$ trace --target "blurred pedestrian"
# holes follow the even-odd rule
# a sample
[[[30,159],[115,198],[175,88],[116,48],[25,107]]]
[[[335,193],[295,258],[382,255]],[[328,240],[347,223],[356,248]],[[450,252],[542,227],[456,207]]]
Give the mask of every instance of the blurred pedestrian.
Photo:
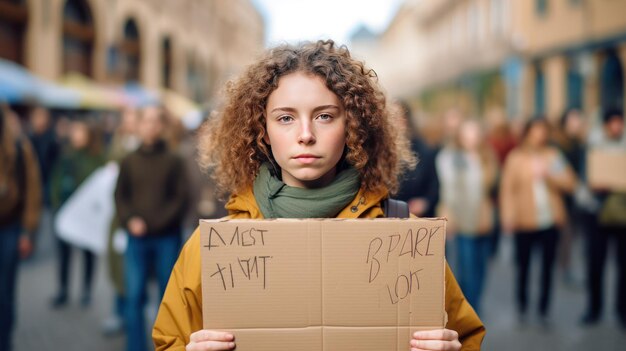
[[[106,318],[103,324],[103,332],[105,336],[114,335],[123,331],[124,323],[125,300],[124,267],[125,237],[117,215],[115,215],[110,226],[107,247],[107,253],[109,277],[114,289],[113,309],[112,314]],[[109,146],[108,157],[110,161],[118,163],[129,154],[137,149],[140,144],[140,140],[137,134],[138,112],[135,108],[126,108],[121,115],[121,120],[118,126],[113,133]]]
[[[487,262],[490,252],[491,241],[490,236],[493,224],[493,206],[490,194],[495,185],[497,169],[497,162],[490,147],[486,144],[481,126],[477,121],[467,120],[461,123],[454,142],[447,145],[438,153],[436,160],[437,170],[441,184],[442,202],[440,209],[442,215],[448,218],[448,234],[456,240],[457,258],[455,274],[467,300],[480,315],[480,304],[487,268]]]
[[[498,171],[502,168],[506,159],[509,154],[517,145],[517,139],[512,130],[511,126],[502,109],[496,108],[492,108],[486,115],[487,127],[486,143],[490,145],[496,157]],[[500,243],[501,232],[500,215],[500,210],[498,206],[494,206],[494,222],[491,234],[491,248],[490,257],[496,257]],[[492,187],[491,199],[495,203],[499,203],[499,187]],[[500,172],[495,183],[500,184]]]
[[[586,123],[583,115],[581,111],[577,109],[569,109],[564,112],[559,121],[558,127],[553,129],[553,140],[564,156],[579,180],[584,176],[584,172],[586,152]],[[585,228],[584,217],[580,212],[580,207],[576,205],[574,194],[565,193],[564,197],[567,214],[569,219],[564,225],[560,242],[558,258],[559,266],[563,273],[563,279],[566,284],[571,285],[575,283],[572,271],[571,262],[571,253],[573,242],[579,232]]]
[[[38,224],[42,204],[41,183],[36,154],[27,138],[14,128],[17,121],[10,121],[6,110],[0,106],[0,350],[7,351],[12,350],[12,334],[15,317],[17,275],[19,259],[29,256],[33,249],[32,236]]]
[[[56,213],[72,195],[86,178],[104,163],[100,139],[95,125],[82,120],[75,120],[70,125],[68,145],[63,149],[53,171],[51,182],[51,201],[52,209]],[[52,308],[60,308],[67,304],[69,292],[69,280],[71,260],[73,245],[59,237],[57,232],[58,262],[58,290],[52,299],[51,304]],[[95,254],[87,249],[78,249],[84,257],[83,268],[82,294],[80,302],[83,307],[88,307],[91,302],[91,294],[95,264]]]
[[[526,122],[520,146],[513,150],[506,160],[502,175],[500,195],[501,207],[501,220],[504,233],[514,234],[516,261],[516,296],[519,321],[525,323],[528,301],[528,283],[529,269],[533,251],[538,250],[542,255],[541,284],[539,307],[540,320],[544,324],[548,322],[548,318],[554,264],[556,256],[559,232],[566,221],[566,213],[562,194],[573,191],[576,183],[575,175],[560,152],[555,148],[548,145],[549,127],[548,122],[543,118],[533,118]]]
[[[418,157],[419,161],[416,167],[405,174],[396,197],[398,199],[407,202],[410,212],[416,216],[421,217],[435,217],[435,209],[439,201],[439,180],[435,164],[435,154],[434,150],[424,143],[419,135],[417,127],[409,106],[406,102],[401,101],[397,104],[403,114],[402,119],[406,124],[405,129],[410,139],[411,147],[411,151]]]
[[[616,313],[621,327],[626,330],[626,193],[624,189],[600,188],[594,188],[592,183],[592,189],[599,204],[599,212],[590,220],[591,225],[587,231],[587,286],[588,300],[587,309],[582,319],[582,324],[591,325],[599,323],[602,313],[604,295],[603,293],[604,273],[609,241],[614,239],[616,252],[617,270],[617,278]],[[624,116],[622,110],[607,110],[603,116],[603,132],[598,140],[593,140],[590,144],[590,150],[624,154],[626,150],[626,138],[624,134]],[[610,172],[613,165],[605,165],[605,172]]]
[[[141,111],[138,123],[138,133],[141,143],[140,147],[122,160],[115,194],[116,208],[120,223],[128,231],[128,244],[125,255],[125,280],[127,351],[146,350],[147,342],[144,309],[147,282],[150,271],[155,269],[159,290],[159,301],[163,294],[173,266],[178,256],[181,243],[182,225],[188,198],[188,183],[183,159],[169,149],[163,137],[166,118],[162,109],[157,107],[148,107]]]
[[[38,158],[40,169],[41,178],[43,187],[44,204],[47,208],[50,204],[50,181],[53,168],[60,152],[53,126],[53,122],[49,111],[41,106],[38,106],[33,108],[30,114],[29,121],[30,126],[29,133],[29,137]]]

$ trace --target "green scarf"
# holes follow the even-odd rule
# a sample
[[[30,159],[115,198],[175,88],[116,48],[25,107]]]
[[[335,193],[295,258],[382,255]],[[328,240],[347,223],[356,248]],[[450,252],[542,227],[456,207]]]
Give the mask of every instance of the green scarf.
[[[351,167],[340,172],[335,178],[332,183],[325,187],[314,189],[308,189],[289,186],[270,174],[268,163],[263,163],[253,185],[254,196],[264,217],[269,218],[333,218],[354,199],[360,187],[360,179],[358,171]]]

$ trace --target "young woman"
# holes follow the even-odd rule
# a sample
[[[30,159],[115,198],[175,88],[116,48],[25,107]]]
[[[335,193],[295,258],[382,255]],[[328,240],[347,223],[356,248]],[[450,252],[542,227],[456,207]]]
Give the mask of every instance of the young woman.
[[[296,217],[382,218],[383,212],[380,203],[398,186],[398,174],[414,161],[402,133],[396,132],[383,94],[374,79],[375,73],[352,58],[345,47],[337,47],[331,40],[297,46],[281,46],[271,50],[236,81],[228,86],[226,104],[216,120],[209,121],[200,134],[200,162],[213,169],[216,180],[223,190],[231,193],[227,207],[230,218],[250,219]],[[229,350],[235,347],[235,336],[228,333],[202,329],[202,297],[200,271],[200,235],[197,229],[185,246],[173,270],[154,326],[153,337],[157,350]],[[446,267],[446,306],[448,317],[447,329],[415,333],[406,346],[418,350],[442,350],[479,349],[485,330],[480,320],[465,299],[450,270]]]
[[[520,321],[525,323],[528,300],[528,277],[532,250],[541,250],[542,260],[541,293],[539,307],[539,314],[542,323],[547,322],[548,315],[553,271],[556,255],[559,231],[566,222],[566,214],[563,198],[563,194],[572,192],[576,184],[576,177],[560,152],[548,144],[549,126],[545,118],[535,118],[528,121],[524,129],[520,146],[511,152],[505,163],[502,175],[500,195],[501,221],[504,233],[514,234],[517,271],[517,305]]]
[[[490,193],[496,182],[497,162],[493,153],[484,140],[481,126],[476,120],[465,120],[460,126],[452,144],[441,150],[436,159],[436,163],[442,190],[442,203],[440,207],[442,214],[448,218],[448,234],[454,234],[457,247],[458,260],[455,268],[455,273],[458,278],[459,284],[467,299],[477,312],[480,312],[480,301],[486,273],[487,260],[490,253],[491,239],[489,235],[492,229],[493,219],[493,206],[491,202]]]

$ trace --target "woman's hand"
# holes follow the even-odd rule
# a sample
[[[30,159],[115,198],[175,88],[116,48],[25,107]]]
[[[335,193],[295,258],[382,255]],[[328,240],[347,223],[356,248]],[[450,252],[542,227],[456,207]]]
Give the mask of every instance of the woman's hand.
[[[418,331],[413,334],[413,338],[410,343],[411,351],[441,350],[444,351],[457,351],[461,349],[461,344],[458,339],[458,334],[456,331],[448,329],[437,329],[439,330]]]
[[[215,331],[211,330],[200,330],[190,334],[190,343],[186,347],[186,351],[232,350],[235,346],[234,339],[234,335],[226,332]]]

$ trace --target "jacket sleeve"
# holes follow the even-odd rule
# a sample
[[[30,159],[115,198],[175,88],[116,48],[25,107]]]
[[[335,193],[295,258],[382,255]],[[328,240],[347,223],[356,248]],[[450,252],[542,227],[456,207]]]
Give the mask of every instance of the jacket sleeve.
[[[184,351],[186,346],[189,342],[191,333],[203,328],[202,315],[202,304],[200,242],[199,229],[196,229],[184,247],[173,269],[159,309],[153,329],[152,336],[156,351]]]
[[[131,182],[129,178],[128,158],[125,158],[120,164],[120,169],[115,190],[115,202],[116,210],[120,225],[124,228],[127,228],[129,219],[133,216],[132,207],[130,203],[131,193]]]
[[[457,331],[459,335],[459,340],[462,345],[461,351],[467,351],[480,350],[482,341],[486,333],[485,327],[472,307],[466,300],[454,276],[446,262],[445,280],[446,288],[445,299],[446,311],[448,315],[448,322],[446,328]]]
[[[24,209],[22,217],[22,226],[29,234],[35,231],[39,222],[42,203],[42,185],[40,175],[39,166],[36,155],[30,144],[27,140],[22,140],[22,147],[24,155],[24,173],[26,185],[25,187],[24,202]]]

